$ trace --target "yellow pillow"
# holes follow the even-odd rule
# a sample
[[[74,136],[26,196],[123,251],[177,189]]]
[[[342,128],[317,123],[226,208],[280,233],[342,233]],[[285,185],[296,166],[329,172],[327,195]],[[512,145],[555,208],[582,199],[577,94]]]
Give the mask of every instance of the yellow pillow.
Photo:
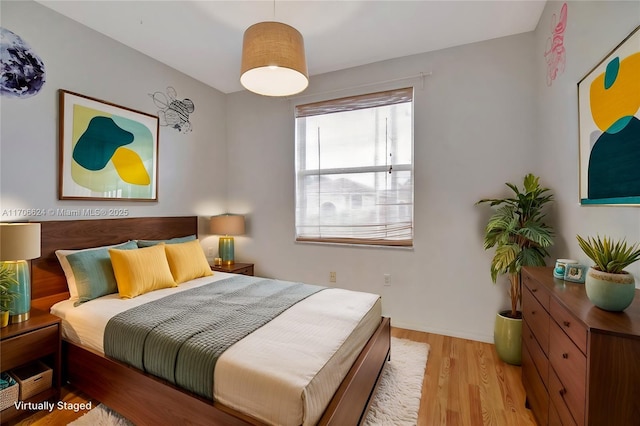
[[[119,294],[121,298],[132,298],[154,290],[172,287],[176,287],[177,285],[172,276],[164,249],[164,244],[160,244],[155,246],[133,250],[127,250],[109,249],[109,253],[117,284]]]
[[[209,276],[213,274],[204,252],[198,240],[181,243],[171,244],[166,244],[164,247],[169,266],[173,277],[176,282],[180,283],[204,276]]]

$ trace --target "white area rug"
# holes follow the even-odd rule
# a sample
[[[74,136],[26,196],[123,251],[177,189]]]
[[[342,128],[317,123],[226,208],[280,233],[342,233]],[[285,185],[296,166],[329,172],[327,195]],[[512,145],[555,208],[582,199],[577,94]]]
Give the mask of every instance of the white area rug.
[[[412,426],[417,424],[418,413],[423,381],[429,349],[427,344],[391,337],[391,360],[384,370],[377,390],[364,425],[371,426]],[[105,406],[101,404],[69,425],[75,426],[133,426],[133,424]]]
[[[413,426],[417,424],[418,413],[423,381],[429,349],[427,344],[391,337],[391,360],[384,369],[377,391],[366,418],[365,425],[372,426]]]
[[[118,414],[104,405],[101,404],[96,407],[76,420],[68,424],[70,425],[77,426],[134,426],[134,424]]]

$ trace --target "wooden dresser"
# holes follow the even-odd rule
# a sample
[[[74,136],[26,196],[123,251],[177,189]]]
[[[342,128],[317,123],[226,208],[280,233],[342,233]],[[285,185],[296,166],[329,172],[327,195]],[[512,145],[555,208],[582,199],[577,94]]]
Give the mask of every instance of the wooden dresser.
[[[527,403],[540,425],[640,425],[640,290],[636,290],[635,302],[622,313],[607,312],[596,307],[588,300],[583,284],[567,282],[553,278],[551,267],[527,267],[522,270],[523,288],[522,300],[523,318],[522,378],[527,397]]]

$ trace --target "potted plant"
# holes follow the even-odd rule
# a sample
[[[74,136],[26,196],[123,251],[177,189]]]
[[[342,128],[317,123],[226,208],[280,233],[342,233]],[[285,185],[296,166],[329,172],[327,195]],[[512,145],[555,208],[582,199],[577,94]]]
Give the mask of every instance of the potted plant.
[[[485,228],[484,243],[485,250],[495,247],[495,253],[490,266],[491,278],[495,284],[499,275],[508,274],[510,282],[509,294],[512,308],[497,313],[494,330],[494,340],[498,354],[503,361],[512,364],[519,365],[521,361],[521,342],[522,312],[518,309],[521,298],[521,285],[520,274],[522,266],[544,266],[548,253],[547,248],[553,244],[553,232],[551,227],[544,222],[545,213],[544,208],[553,198],[549,188],[540,187],[539,178],[532,174],[528,174],[524,177],[522,190],[512,183],[505,183],[515,193],[511,198],[482,199],[475,204],[489,203],[491,207],[496,207]]]
[[[596,238],[589,237],[585,239],[578,235],[576,235],[580,247],[583,251],[596,265],[590,267],[585,279],[585,290],[590,301],[600,308],[608,311],[619,312],[624,310],[632,303],[635,293],[635,281],[634,276],[623,269],[636,261],[640,260],[640,243],[628,245],[625,240],[614,241],[610,238],[597,236]]]
[[[0,323],[1,327],[5,327],[8,325],[11,303],[17,296],[17,294],[11,290],[12,285],[17,285],[17,282],[13,276],[13,271],[4,263],[0,263]]]

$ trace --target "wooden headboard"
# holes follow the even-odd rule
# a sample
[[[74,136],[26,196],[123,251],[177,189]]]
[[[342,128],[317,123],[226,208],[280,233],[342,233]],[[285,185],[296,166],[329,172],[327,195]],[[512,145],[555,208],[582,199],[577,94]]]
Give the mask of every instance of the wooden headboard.
[[[115,244],[135,239],[145,239],[150,240],[174,238],[188,235],[197,234],[198,216],[186,216],[182,217],[158,217],[52,221],[41,221],[41,257],[32,260],[32,303],[34,307],[45,310],[58,301],[68,298],[69,294],[64,273],[55,254],[57,249],[80,249]]]

